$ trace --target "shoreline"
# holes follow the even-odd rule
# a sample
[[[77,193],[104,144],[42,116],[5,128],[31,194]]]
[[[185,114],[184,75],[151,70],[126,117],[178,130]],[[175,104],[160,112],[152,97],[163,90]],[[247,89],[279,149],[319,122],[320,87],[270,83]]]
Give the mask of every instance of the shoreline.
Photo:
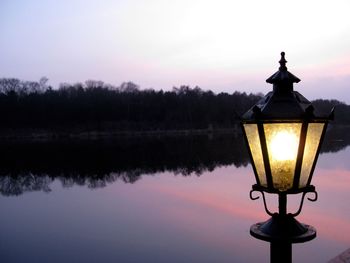
[[[108,140],[128,138],[139,138],[143,137],[148,138],[157,137],[161,138],[172,137],[199,136],[218,136],[223,135],[227,136],[231,135],[235,137],[242,136],[242,131],[240,125],[238,124],[229,128],[217,128],[195,129],[182,129],[160,130],[115,130],[111,129],[97,130],[89,130],[74,128],[69,129],[65,127],[54,129],[44,129],[22,128],[12,129],[8,128],[4,129],[0,129],[0,142],[54,142],[78,140],[81,141],[89,141]],[[350,125],[338,125],[333,123],[329,123],[328,130],[334,133],[341,133],[342,135],[335,137],[347,137],[348,132],[346,131],[350,130]]]
[[[227,135],[231,134],[235,136],[239,135],[241,132],[239,125],[231,128],[209,129],[197,129],[175,130],[165,130],[129,131],[95,131],[97,130],[89,131],[55,131],[29,129],[11,129],[0,131],[0,141],[40,141],[78,140],[93,140],[127,138],[152,137],[167,137],[190,136],[195,136],[206,135],[210,136],[215,135]]]

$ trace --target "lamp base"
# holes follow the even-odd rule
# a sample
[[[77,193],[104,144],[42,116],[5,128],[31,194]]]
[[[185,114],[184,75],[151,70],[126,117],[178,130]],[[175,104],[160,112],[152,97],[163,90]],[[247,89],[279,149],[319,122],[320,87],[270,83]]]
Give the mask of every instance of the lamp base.
[[[288,242],[293,243],[301,243],[309,241],[316,237],[316,230],[314,227],[298,222],[293,216],[289,214],[285,215],[280,215],[276,213],[268,220],[264,222],[257,223],[251,226],[250,230],[250,234],[254,237],[258,239],[271,242],[280,241]]]

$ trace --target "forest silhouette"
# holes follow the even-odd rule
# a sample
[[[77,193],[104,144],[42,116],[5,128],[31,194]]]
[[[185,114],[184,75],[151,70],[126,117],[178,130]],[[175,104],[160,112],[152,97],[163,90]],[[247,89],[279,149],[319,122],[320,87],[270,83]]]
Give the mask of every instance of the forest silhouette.
[[[23,81],[12,78],[0,78],[0,120],[1,124],[0,135],[4,136],[9,135],[16,136],[22,134],[32,134],[38,131],[54,134],[68,134],[98,131],[107,132],[154,131],[185,130],[197,130],[202,129],[215,130],[235,127],[239,123],[241,115],[261,98],[262,94],[248,94],[244,92],[222,93],[215,94],[211,91],[204,91],[198,87],[191,88],[186,86],[175,87],[170,91],[147,89],[142,90],[132,82],[124,82],[118,87],[99,81],[88,80],[84,83],[69,84],[65,83],[61,84],[57,90],[47,84],[48,79],[43,77],[39,82]],[[350,107],[344,103],[334,100],[320,100],[313,101],[315,108],[322,112],[329,112],[332,107],[336,106],[335,118],[335,124],[350,124]]]

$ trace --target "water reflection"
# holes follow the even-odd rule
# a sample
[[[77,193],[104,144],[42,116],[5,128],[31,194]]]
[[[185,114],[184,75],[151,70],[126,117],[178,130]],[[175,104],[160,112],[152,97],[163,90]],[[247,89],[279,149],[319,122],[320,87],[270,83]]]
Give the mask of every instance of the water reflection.
[[[102,141],[64,141],[47,143],[1,142],[0,167],[0,193],[5,196],[20,195],[26,192],[37,191],[51,192],[50,186],[54,180],[60,181],[63,187],[71,187],[75,185],[86,186],[93,189],[103,187],[116,181],[122,181],[126,183],[134,183],[144,176],[167,171],[177,175],[187,176],[192,175],[200,176],[203,172],[212,171],[217,167],[232,165],[236,167],[245,167],[249,162],[248,154],[241,134],[233,135],[207,136],[164,137],[150,138],[124,138]],[[350,144],[350,139],[347,135],[350,130],[344,127],[332,128],[327,133],[324,145],[321,152],[338,152]]]
[[[255,180],[240,136],[199,136],[201,137],[127,139],[111,141],[50,143],[22,143],[1,145],[0,172],[0,206],[2,210],[0,229],[0,258],[5,262],[165,262],[171,263],[184,262],[269,262],[268,244],[250,237],[249,228],[251,224],[267,219],[261,203],[249,200],[248,193]],[[340,130],[331,129],[328,135],[322,153],[339,151],[335,154],[321,154],[313,182],[319,191],[319,200],[315,203],[306,203],[300,221],[309,223],[318,229],[318,237],[313,241],[293,247],[294,262],[326,262],[349,247],[350,213],[345,200],[349,200],[350,168],[347,161],[350,153],[350,146],[341,152],[349,143],[346,129]]]

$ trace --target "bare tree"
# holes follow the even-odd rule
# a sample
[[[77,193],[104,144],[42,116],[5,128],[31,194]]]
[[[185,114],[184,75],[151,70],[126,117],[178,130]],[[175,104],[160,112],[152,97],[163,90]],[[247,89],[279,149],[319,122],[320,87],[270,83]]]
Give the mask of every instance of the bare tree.
[[[0,81],[0,93],[8,94],[12,92],[18,93],[17,92],[20,90],[21,86],[21,82],[19,79],[13,78],[1,78]]]
[[[49,86],[48,85],[48,80],[50,80],[46,77],[44,76],[40,78],[39,83],[40,88],[40,92],[46,92],[44,91],[48,90]]]
[[[103,81],[93,80],[89,80],[85,81],[86,88],[102,88],[104,84],[104,82]]]
[[[138,92],[139,90],[139,86],[136,84],[130,81],[126,82],[123,82],[120,86],[120,91],[122,92],[131,93]]]

